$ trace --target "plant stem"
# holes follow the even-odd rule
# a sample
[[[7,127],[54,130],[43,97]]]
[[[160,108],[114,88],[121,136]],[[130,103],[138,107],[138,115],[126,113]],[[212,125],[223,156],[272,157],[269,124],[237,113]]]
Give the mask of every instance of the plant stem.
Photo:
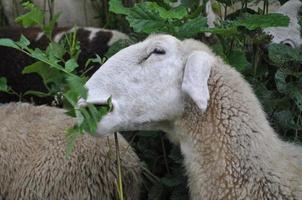
[[[120,158],[119,146],[117,132],[115,132],[114,135],[115,140],[116,154],[117,167],[118,177],[117,188],[118,186],[117,190],[118,189],[119,200],[124,200],[123,188],[122,177],[121,167]]]
[[[165,147],[163,137],[161,132],[160,134],[160,138],[162,147],[164,160],[166,169],[168,174],[170,174],[170,172],[167,159],[167,155]]]

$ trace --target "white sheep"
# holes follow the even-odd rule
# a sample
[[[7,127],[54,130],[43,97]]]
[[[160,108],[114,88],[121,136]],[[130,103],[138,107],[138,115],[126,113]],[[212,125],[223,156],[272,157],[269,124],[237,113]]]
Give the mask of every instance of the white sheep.
[[[302,6],[302,2],[299,0],[290,0],[281,6],[276,12],[285,15],[289,17],[290,21],[288,27],[273,27],[264,29],[264,32],[273,36],[272,41],[274,43],[278,43],[285,44],[289,46],[294,48],[298,47],[302,44],[301,31],[301,27],[299,23],[299,20],[301,16]]]
[[[99,1],[91,0],[55,0],[53,9],[55,13],[61,13],[61,17],[59,18],[58,25],[61,26],[71,26],[75,25],[82,26],[94,26],[98,27],[101,23],[99,18],[100,6],[101,6]],[[22,8],[21,4],[22,0],[3,0],[1,1],[3,8],[3,14],[7,17],[9,25],[16,25],[15,18],[22,14],[26,11]],[[38,6],[42,9],[46,11],[47,19],[50,15],[50,10],[51,4],[48,4],[52,1],[38,0],[32,0],[33,3]]]
[[[290,0],[284,4],[280,8],[279,1],[275,1],[271,2],[268,8],[268,13],[279,13],[289,17],[290,21],[288,27],[271,27],[263,29],[264,32],[272,36],[272,43],[278,43],[285,44],[289,46],[294,48],[298,47],[302,44],[302,40],[300,32],[301,28],[299,22],[300,16],[301,18],[302,2],[299,0]],[[219,23],[219,18],[223,18],[226,16],[219,16],[213,11],[211,1],[208,1],[206,5],[207,20],[208,26],[212,28],[215,27],[215,24]],[[257,2],[253,2],[248,3],[248,8],[255,10],[264,7],[261,5],[264,1]],[[239,5],[242,2],[236,2],[233,6],[229,8],[229,14],[234,12],[239,9]]]
[[[74,151],[71,155],[70,159],[66,159],[66,147],[65,132],[67,128],[72,127],[74,120],[64,114],[65,110],[52,107],[42,106],[37,107],[29,104],[12,103],[0,106],[0,119],[1,123],[0,130],[0,200],[27,199],[48,199],[52,200],[67,199],[73,200],[92,199],[110,200],[117,199],[117,193],[115,182],[117,178],[114,138],[95,138],[87,134],[77,139]],[[123,137],[119,134],[119,141],[125,198],[129,200],[139,200],[139,195],[141,182],[139,160],[137,156]]]
[[[81,99],[78,105],[83,106],[88,103],[101,104],[105,103],[108,97],[112,95],[113,111],[98,123],[98,134],[102,136],[123,130],[162,130],[168,133],[170,140],[179,145],[184,156],[184,163],[189,180],[190,195],[192,200],[209,199],[221,200],[252,199],[302,199],[302,151],[301,147],[281,141],[269,124],[259,102],[248,84],[236,70],[226,64],[202,43],[191,39],[182,41],[168,35],[153,35],[143,41],[122,50],[108,60],[87,82],[88,94],[87,101]]]

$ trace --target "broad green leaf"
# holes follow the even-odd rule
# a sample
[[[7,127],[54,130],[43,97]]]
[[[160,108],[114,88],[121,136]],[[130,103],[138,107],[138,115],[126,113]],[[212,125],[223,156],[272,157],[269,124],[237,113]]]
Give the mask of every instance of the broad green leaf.
[[[275,75],[275,80],[277,88],[280,93],[286,94],[287,92],[287,87],[286,83],[287,85],[285,78],[286,80],[287,75],[280,70],[278,70]]]
[[[228,56],[228,60],[230,64],[231,65],[237,69],[239,71],[243,71],[249,64],[249,63],[246,58],[245,53],[238,50],[233,50],[233,52],[232,50]]]
[[[89,106],[88,104],[88,108],[90,115],[91,113],[92,119],[93,119],[95,124],[97,124],[102,116],[100,112],[99,112],[95,106],[90,104]]]
[[[122,14],[126,15],[129,14],[130,10],[130,9],[123,6],[122,1],[123,0],[110,0],[109,3],[109,11],[110,11],[116,14]]]
[[[182,19],[188,15],[188,13],[186,7],[182,6],[179,6],[175,8],[170,10],[169,13],[169,18],[177,19],[181,20],[179,19]]]
[[[182,6],[178,6],[177,8],[169,10],[167,10],[164,8],[158,5],[157,3],[153,2],[146,2],[144,3],[138,4],[135,6],[142,6],[149,10],[151,10],[154,12],[158,13],[161,18],[166,20],[173,19],[179,19],[179,20],[183,18],[188,15],[186,8]]]
[[[185,6],[179,6],[175,8],[170,10],[166,10],[166,9],[160,6],[155,2],[146,2],[137,4],[132,8],[128,8],[124,7],[121,0],[110,0],[109,5],[110,5],[110,9],[109,10],[117,14],[121,14],[128,15],[134,14],[131,12],[136,12],[138,8],[143,8],[150,11],[151,12],[156,13],[163,19],[180,19],[184,18],[188,14]]]
[[[302,61],[302,53],[298,49],[294,49],[286,45],[282,44],[270,44],[268,48],[268,53],[269,59],[280,66],[282,66],[288,63],[291,64],[290,62],[297,62],[301,63]]]
[[[302,89],[301,85],[299,89],[297,86],[290,85],[288,88],[291,99],[293,99],[295,103],[301,112],[302,112]]]
[[[31,56],[39,60],[43,61],[43,60],[47,61],[48,59],[47,54],[40,49],[38,48],[34,49],[34,50],[31,54]]]
[[[24,49],[30,45],[30,41],[23,35],[22,34],[18,42],[15,43],[20,47]]]
[[[214,28],[205,28],[199,31],[202,32],[207,32],[226,36],[227,35],[231,35],[238,34],[238,28],[240,27],[244,27],[250,30],[254,30],[262,28],[281,26],[288,26],[289,21],[288,17],[281,14],[275,13],[270,13],[272,14],[262,15],[249,15],[245,18],[232,21],[226,21],[221,25]]]
[[[47,46],[46,52],[49,56],[50,57],[54,57],[58,59],[62,59],[66,52],[66,51],[63,45],[59,44],[60,43],[51,42],[50,44],[49,42],[48,48]]]
[[[52,36],[52,34],[54,27],[55,27],[58,20],[61,15],[61,13],[56,13],[58,14],[55,14],[51,20],[50,19],[49,23],[44,26],[43,25],[43,30],[48,39],[51,40]]]
[[[248,29],[250,30],[254,30],[258,28],[276,27],[283,26],[283,27],[288,26],[289,22],[289,17],[278,13],[269,13],[271,14],[261,15],[249,15],[243,19],[240,19],[233,22],[237,25],[235,26],[243,26]]]
[[[207,22],[206,18],[200,16],[196,18],[188,20],[188,21],[179,27],[176,27],[176,29],[175,33],[177,37],[184,38],[189,38],[194,36],[204,30],[205,27],[207,27]]]
[[[90,114],[86,108],[81,108],[80,110],[83,116],[84,116],[84,120],[82,124],[81,125],[84,129],[85,130],[91,134],[94,134],[96,131],[97,126],[96,122],[95,122]]]
[[[65,68],[68,72],[72,72],[73,71],[79,66],[76,60],[74,59],[76,58],[72,58],[68,60],[65,64]]]
[[[11,47],[16,49],[20,49],[13,40],[4,38],[1,38],[0,41],[0,46]]]
[[[127,17],[127,19],[130,25],[134,30],[136,32],[141,32],[149,34],[153,32],[168,32],[169,30],[169,25],[165,20],[161,18],[158,11],[153,9],[149,9],[149,7],[144,5],[143,3],[136,5],[131,11]]]
[[[40,75],[42,79],[44,84],[47,85],[50,83],[62,83],[64,79],[64,73],[54,68],[50,68],[46,63],[40,61],[33,63],[33,64],[26,67],[24,69],[22,72],[23,74],[36,73]]]
[[[64,97],[68,102],[70,104],[74,107],[76,108],[77,107],[77,103],[79,99],[79,96],[77,92],[75,91],[77,90],[69,90],[63,94]]]
[[[51,68],[53,68],[57,69],[61,71],[64,71],[62,66],[59,64],[58,64],[60,60],[59,60],[56,58],[52,56],[51,55],[48,59],[48,55],[43,51],[37,48],[35,50],[31,51],[30,56],[38,60],[43,62],[44,63],[48,64]]]
[[[95,63],[99,65],[101,65],[105,62],[106,58],[101,58],[98,54],[94,55],[97,57],[93,58],[90,58],[86,61],[85,66],[86,67],[88,67],[91,63]]]
[[[0,77],[0,91],[3,92],[8,92],[7,79],[4,77]]]
[[[275,111],[274,116],[278,124],[278,126],[281,126],[283,128],[292,128],[293,122],[293,117],[292,113],[288,110],[284,110],[282,111],[276,112]]]
[[[16,22],[19,23],[21,23],[24,28],[25,26],[25,28],[37,25],[42,25],[43,23],[44,18],[44,14],[42,10],[38,7],[28,2],[25,2],[25,3],[21,5],[23,5],[25,9],[29,10],[27,13],[16,18]]]
[[[68,86],[69,86],[71,90],[76,91],[77,91],[77,92],[82,98],[86,99],[87,97],[87,90],[84,86],[84,85],[86,81],[86,79],[79,77],[75,75],[73,76],[68,76],[67,78]]]
[[[224,59],[224,61],[228,62],[228,59],[224,53],[223,45],[221,43],[217,43],[213,45],[212,44],[211,48],[215,53],[216,54],[222,58]]]

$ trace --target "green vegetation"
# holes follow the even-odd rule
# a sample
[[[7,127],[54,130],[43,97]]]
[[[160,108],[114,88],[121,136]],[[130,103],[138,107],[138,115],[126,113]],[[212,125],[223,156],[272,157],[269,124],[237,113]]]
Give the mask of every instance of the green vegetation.
[[[204,41],[210,45],[214,51],[228,63],[237,69],[250,82],[262,104],[272,125],[280,135],[286,140],[302,142],[302,47],[294,49],[282,44],[270,44],[270,37],[264,34],[260,29],[273,26],[288,26],[289,18],[279,14],[267,14],[268,1],[264,0],[264,7],[253,14],[247,11],[247,1],[242,1],[242,9],[223,20],[214,28],[207,27],[204,5],[199,5],[199,1],[187,0],[182,0],[178,7],[170,7],[170,0],[142,1],[130,7],[124,7],[121,0],[110,0],[108,10],[100,16],[104,21],[105,28],[117,28],[122,27],[122,31],[128,31],[132,42],[136,42],[151,33],[169,33],[181,39],[193,37]],[[67,151],[71,152],[73,141],[78,134],[86,131],[92,133],[96,131],[96,122],[110,110],[110,99],[107,107],[97,108],[91,105],[85,108],[77,108],[76,103],[79,97],[85,98],[87,93],[83,85],[87,79],[86,75],[77,76],[74,70],[78,67],[77,58],[80,51],[75,32],[68,35],[59,44],[51,40],[52,29],[58,16],[54,14],[49,23],[45,23],[43,12],[30,4],[24,4],[30,11],[26,14],[16,19],[25,26],[39,25],[46,32],[50,42],[48,47],[45,51],[29,48],[30,42],[23,36],[17,42],[7,39],[0,39],[0,45],[7,46],[20,50],[37,60],[37,62],[25,68],[24,73],[38,73],[42,78],[49,92],[44,94],[33,90],[27,92],[42,96],[49,95],[62,94],[64,105],[70,112],[67,113],[78,119],[78,125],[69,131],[70,144]],[[180,150],[169,142],[162,132],[132,132],[124,134],[136,150],[142,161],[145,181],[142,191],[142,199],[157,200],[161,199],[182,200],[188,199],[188,194]],[[130,43],[118,42],[107,52],[107,58]],[[12,92],[7,84],[5,77],[0,77],[0,91]],[[236,2],[227,0],[218,0],[217,6],[227,8]],[[90,59],[87,63],[92,62],[103,63],[104,59],[97,57]],[[211,39],[205,41],[204,32],[212,33]],[[104,5],[104,1],[99,0]]]
[[[110,98],[108,101],[108,106],[98,108],[93,105],[79,108],[77,104],[79,98],[87,99],[87,91],[84,85],[87,79],[84,74],[80,76],[77,75],[75,71],[78,66],[77,59],[80,52],[79,42],[76,39],[76,31],[74,31],[65,37],[63,41],[59,42],[52,41],[52,33],[55,23],[59,16],[58,14],[46,24],[42,23],[45,19],[43,10],[29,2],[25,2],[22,6],[29,11],[15,20],[19,22],[25,27],[35,26],[36,25],[41,27],[49,40],[48,48],[44,51],[38,48],[34,49],[30,48],[30,41],[25,36],[21,36],[20,40],[16,42],[10,39],[0,39],[0,45],[17,49],[18,50],[37,60],[37,61],[23,70],[23,74],[34,73],[38,73],[42,78],[45,85],[49,91],[48,93],[44,93],[37,91],[28,91],[27,93],[39,96],[47,96],[51,95],[62,94],[64,106],[68,110],[67,114],[77,119],[77,124],[69,130],[67,135],[69,139],[67,150],[68,154],[71,152],[76,136],[85,132],[95,134],[98,122],[111,108]],[[6,84],[6,78],[1,78],[0,87],[1,91],[10,91],[10,88]],[[92,59],[88,62],[94,62],[96,59]]]

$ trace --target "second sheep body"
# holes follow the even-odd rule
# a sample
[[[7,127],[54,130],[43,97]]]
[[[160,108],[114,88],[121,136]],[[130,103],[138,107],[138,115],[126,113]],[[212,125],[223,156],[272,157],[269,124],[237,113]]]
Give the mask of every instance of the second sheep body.
[[[116,199],[116,187],[115,182],[117,178],[116,170],[115,151],[114,141],[113,137],[105,138],[94,138],[87,134],[79,138],[76,142],[74,152],[71,154],[70,159],[66,159],[66,149],[65,132],[67,128],[73,126],[74,120],[64,114],[64,110],[45,106],[38,107],[28,104],[11,103],[0,107],[0,119],[1,123],[0,130],[0,200],[21,199],[92,199],[109,200]],[[140,179],[140,172],[139,161],[137,156],[123,137],[119,135],[120,150],[125,194],[126,199],[137,200],[139,195]]]

